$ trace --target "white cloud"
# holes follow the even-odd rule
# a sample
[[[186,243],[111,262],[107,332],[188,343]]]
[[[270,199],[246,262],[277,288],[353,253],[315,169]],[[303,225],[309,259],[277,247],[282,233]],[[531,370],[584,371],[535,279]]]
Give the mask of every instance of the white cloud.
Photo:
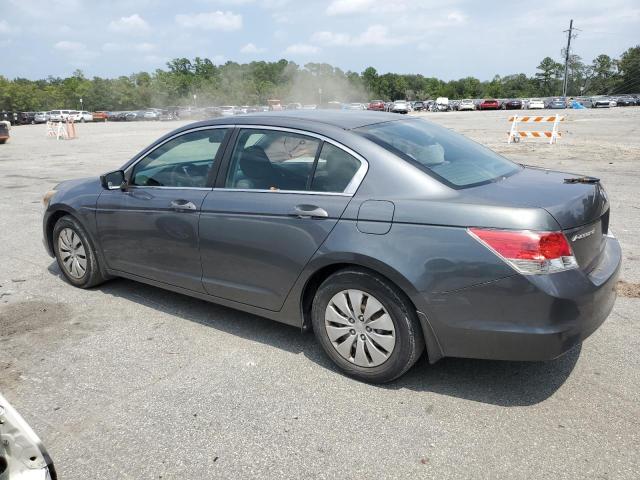
[[[83,67],[88,65],[86,61],[93,59],[99,55],[96,52],[86,47],[86,45],[80,42],[63,40],[54,44],[54,48],[67,56],[70,61],[70,64],[77,67]]]
[[[9,34],[16,33],[20,30],[18,27],[10,26],[8,22],[4,20],[0,20],[0,34]]]
[[[101,49],[105,52],[114,52],[122,50],[123,46],[120,44],[115,43],[111,42],[107,42],[102,45]]]
[[[109,25],[109,30],[119,33],[124,33],[136,35],[150,33],[151,28],[147,22],[138,14],[134,14],[127,17],[122,17],[117,20],[111,21]]]
[[[411,39],[406,36],[394,36],[390,35],[388,27],[381,25],[373,25],[368,27],[365,31],[355,36],[343,33],[336,33],[329,31],[323,31],[314,33],[311,38],[312,41],[327,46],[393,46],[408,43]]]
[[[287,47],[285,51],[286,54],[305,55],[309,55],[318,53],[321,49],[319,47],[307,44],[297,43],[299,44],[294,44]]]
[[[448,14],[446,18],[449,23],[454,24],[459,24],[466,23],[467,19],[467,16],[461,12],[457,11],[453,11]]]
[[[71,53],[79,52],[86,49],[85,45],[83,43],[71,41],[63,41],[59,41],[53,46],[58,50],[66,52],[73,52]]]
[[[311,41],[324,45],[331,46],[345,46],[351,44],[353,38],[348,34],[336,33],[329,31],[321,31],[313,34],[311,38]]]
[[[147,63],[156,65],[164,63],[168,60],[167,59],[156,55],[144,55],[143,60]]]
[[[333,0],[329,5],[326,10],[327,15],[340,15],[364,12],[370,9],[376,3],[375,0]]]
[[[254,43],[249,43],[245,45],[240,49],[240,53],[251,54],[260,53],[266,51],[266,49],[261,47],[257,47]]]
[[[157,48],[155,44],[149,43],[143,42],[145,43],[140,43],[134,46],[134,49],[139,52],[145,53],[154,51]]]
[[[132,51],[136,51],[142,53],[149,53],[155,51],[157,47],[155,44],[145,42],[136,44],[107,42],[102,45],[101,49],[105,52],[112,53],[110,52]]]
[[[179,14],[175,16],[175,20],[178,25],[187,28],[197,28],[207,30],[232,31],[237,30],[242,28],[242,15],[230,12],[215,11],[213,12],[190,14]]]

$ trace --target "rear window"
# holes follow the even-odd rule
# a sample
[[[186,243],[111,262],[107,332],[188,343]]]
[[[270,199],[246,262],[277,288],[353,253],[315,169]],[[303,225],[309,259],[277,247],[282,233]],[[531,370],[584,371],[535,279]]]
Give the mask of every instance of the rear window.
[[[488,149],[462,136],[447,129],[419,119],[389,122],[366,126],[354,131],[367,138],[440,180],[453,188],[466,188],[496,181],[516,173],[521,167]]]

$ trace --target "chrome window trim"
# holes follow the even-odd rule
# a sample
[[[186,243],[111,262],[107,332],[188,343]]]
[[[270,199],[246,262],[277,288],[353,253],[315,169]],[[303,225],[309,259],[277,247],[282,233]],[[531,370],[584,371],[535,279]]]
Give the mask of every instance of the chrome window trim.
[[[212,189],[215,191],[236,192],[255,193],[288,194],[324,195],[350,197],[354,194],[342,192],[328,192],[300,190],[281,190],[259,189],[230,188],[222,187],[217,187]]]
[[[306,190],[301,191],[297,190],[240,189],[221,187],[182,187],[129,185],[128,188],[144,189],[193,190],[205,190],[268,193],[281,193],[315,195],[348,196],[353,196],[361,184],[369,169],[369,163],[363,156],[342,144],[326,136],[312,132],[286,127],[281,127],[265,125],[229,124],[221,124],[198,127],[179,132],[167,138],[163,141],[144,152],[132,163],[125,170],[125,176],[131,174],[136,165],[154,151],[166,143],[182,135],[204,130],[236,128],[240,130],[245,129],[251,129],[283,131],[312,137],[331,144],[347,153],[360,161],[360,166],[343,192],[326,192]]]
[[[362,182],[368,171],[369,165],[368,161],[362,156],[348,147],[332,139],[321,134],[293,128],[263,125],[251,125],[241,124],[234,127],[240,130],[267,130],[282,131],[312,137],[331,144],[357,159],[361,164],[344,191],[340,192],[326,192],[307,190],[279,190],[257,189],[238,189],[223,187],[213,189],[216,191],[233,191],[271,193],[286,193],[299,194],[322,195],[353,196],[356,192]]]
[[[213,189],[210,187],[186,187],[164,186],[156,186],[134,185],[127,186],[127,190],[138,189],[153,189],[176,190],[183,190],[187,189],[192,190],[211,191]]]
[[[180,136],[191,133],[204,130],[209,130],[225,128],[226,129],[231,129],[235,128],[235,125],[230,125],[226,124],[224,125],[213,125],[193,128],[179,132],[167,138],[159,144],[155,145],[142,153],[139,157],[124,170],[125,178],[128,178],[137,164],[158,148],[170,141]],[[146,186],[130,185],[127,187],[148,188],[181,189],[188,189],[211,190],[211,187],[175,187],[153,186]]]

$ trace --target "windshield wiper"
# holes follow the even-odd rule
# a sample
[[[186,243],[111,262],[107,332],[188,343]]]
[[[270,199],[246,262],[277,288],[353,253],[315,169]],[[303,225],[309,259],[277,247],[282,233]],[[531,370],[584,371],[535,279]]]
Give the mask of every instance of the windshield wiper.
[[[566,178],[564,179],[564,183],[574,184],[576,183],[591,184],[595,184],[600,182],[600,179],[595,177],[581,176],[583,177]]]

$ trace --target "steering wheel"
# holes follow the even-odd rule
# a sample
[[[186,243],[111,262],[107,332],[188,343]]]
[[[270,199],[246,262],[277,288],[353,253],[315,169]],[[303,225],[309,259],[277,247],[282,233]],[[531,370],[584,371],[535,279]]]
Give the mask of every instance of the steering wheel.
[[[169,177],[172,185],[183,187],[189,187],[193,186],[195,179],[194,175],[190,171],[190,167],[194,166],[191,164],[178,164],[173,166],[169,172]]]

